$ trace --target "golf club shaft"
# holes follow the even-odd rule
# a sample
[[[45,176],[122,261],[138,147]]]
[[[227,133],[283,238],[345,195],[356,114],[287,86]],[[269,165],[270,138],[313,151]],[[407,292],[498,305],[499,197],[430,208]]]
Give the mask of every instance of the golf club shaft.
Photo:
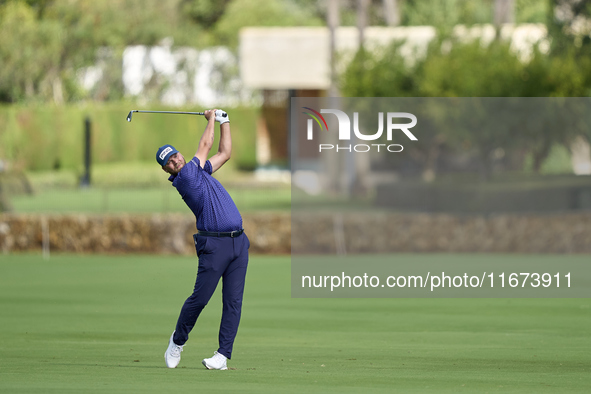
[[[204,115],[204,112],[189,112],[169,111],[159,111],[141,110],[133,110],[130,112],[147,113],[154,113],[173,114],[180,114],[199,115]]]
[[[170,114],[179,114],[200,115],[204,115],[204,112],[191,112],[171,111],[160,111],[140,110],[133,110],[131,111],[130,111],[127,117],[127,121],[129,122],[131,121],[132,113],[136,112],[141,113],[151,113]],[[224,113],[222,116],[226,117],[227,115]]]

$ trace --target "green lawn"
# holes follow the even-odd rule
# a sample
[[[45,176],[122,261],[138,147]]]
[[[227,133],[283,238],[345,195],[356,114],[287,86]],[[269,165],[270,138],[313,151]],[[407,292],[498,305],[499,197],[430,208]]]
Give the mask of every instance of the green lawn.
[[[157,187],[136,189],[132,188],[128,189],[118,188],[62,189],[43,190],[32,195],[24,194],[13,196],[10,201],[15,212],[22,213],[68,213],[72,212],[95,213],[116,213],[120,212],[133,213],[159,213],[170,212],[191,213],[174,187]],[[291,192],[289,187],[260,189],[250,188],[227,188],[229,192],[239,209],[243,212],[255,210],[274,210],[289,211],[291,204]]]
[[[587,299],[290,299],[290,257],[251,257],[241,325],[228,371],[206,371],[199,362],[216,350],[221,305],[219,291],[202,314],[183,353],[180,366],[173,370],[165,368],[163,355],[183,301],[192,289],[197,258],[172,256],[99,256],[53,255],[47,261],[36,255],[1,255],[0,268],[0,393],[115,393],[234,392],[245,393],[494,392],[591,392],[591,301]]]
[[[0,177],[0,186],[5,191],[14,212],[19,213],[164,213],[178,212],[191,214],[189,210],[176,190],[167,179],[166,174],[153,162],[122,163],[101,164],[93,166],[92,187],[85,189],[79,188],[79,176],[72,170],[30,172],[24,177],[15,175]],[[278,182],[261,182],[251,173],[241,172],[230,166],[218,171],[215,175],[228,191],[241,211],[289,211],[291,207],[291,188],[289,184]],[[33,194],[25,193],[28,188],[34,190]]]

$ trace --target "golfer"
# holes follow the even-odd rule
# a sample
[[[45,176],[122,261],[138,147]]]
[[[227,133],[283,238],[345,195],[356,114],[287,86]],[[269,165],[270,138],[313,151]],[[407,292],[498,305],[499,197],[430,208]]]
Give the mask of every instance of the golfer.
[[[221,277],[223,284],[223,310],[219,334],[219,347],[212,357],[204,359],[202,363],[208,369],[227,370],[227,359],[231,358],[233,345],[240,321],[243,293],[248,260],[249,241],[242,227],[242,217],[226,189],[211,175],[231,158],[231,138],[229,118],[222,110],[205,110],[205,117],[208,121],[194,157],[188,162],[172,145],[164,145],[158,149],[156,158],[164,171],[170,174],[169,179],[182,197],[195,216],[198,233],[193,236],[198,259],[197,277],[193,292],[183,305],[175,330],[170,337],[169,344],[164,356],[168,368],[174,368],[179,364],[183,347],[201,312],[212,296]],[[220,139],[218,151],[208,160],[207,158],[214,141],[215,122],[220,122]]]

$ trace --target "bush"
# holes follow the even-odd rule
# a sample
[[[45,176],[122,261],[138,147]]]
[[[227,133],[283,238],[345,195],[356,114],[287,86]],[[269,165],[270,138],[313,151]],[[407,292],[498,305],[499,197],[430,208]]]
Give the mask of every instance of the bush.
[[[395,43],[379,52],[359,51],[342,76],[341,85],[344,95],[352,97],[567,97],[588,97],[591,93],[591,59],[581,50],[569,49],[557,54],[543,54],[535,47],[532,56],[526,63],[513,52],[508,41],[493,40],[488,46],[478,41],[465,42],[447,38],[432,40],[424,57],[417,57],[411,65],[399,52],[400,43]],[[422,146],[409,153],[423,161],[423,171],[436,171],[425,163],[432,162],[443,148],[456,152],[453,146],[467,146],[474,150],[480,161],[482,174],[485,178],[489,176],[492,164],[489,159],[496,150],[520,155],[529,154],[533,157],[533,169],[538,173],[554,145],[567,144],[575,135],[584,134],[591,138],[591,133],[575,124],[575,119],[582,119],[585,112],[582,108],[566,108],[572,119],[571,124],[554,127],[523,128],[517,137],[509,128],[501,130],[490,125],[479,127],[476,133],[474,127],[439,130],[434,135],[422,135]],[[549,108],[530,122],[554,121],[565,118],[564,114],[552,114],[560,108]],[[520,117],[516,108],[506,110],[505,117]],[[515,102],[530,110],[527,103],[522,100]],[[471,113],[469,108],[464,108],[464,114]],[[477,123],[477,112],[471,118]],[[478,101],[473,99],[474,105],[478,107]]]
[[[15,163],[23,170],[34,170],[69,169],[81,171],[83,166],[84,120],[88,116],[92,123],[92,162],[97,163],[154,161],[157,148],[167,143],[172,144],[186,156],[191,157],[196,151],[198,142],[205,125],[204,117],[149,114],[135,114],[131,123],[126,122],[125,118],[131,108],[131,104],[119,103],[115,104],[76,106],[72,105],[60,107],[50,105],[36,106],[8,106],[0,107],[0,158]],[[233,159],[229,162],[240,168],[253,168],[256,164],[256,120],[260,109],[246,108],[228,109],[232,123],[233,149]]]

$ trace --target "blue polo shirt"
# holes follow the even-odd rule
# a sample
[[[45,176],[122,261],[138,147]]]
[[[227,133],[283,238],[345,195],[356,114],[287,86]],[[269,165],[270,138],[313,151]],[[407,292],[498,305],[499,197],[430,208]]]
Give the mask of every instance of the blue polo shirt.
[[[177,175],[171,175],[169,179],[182,197],[185,202],[196,217],[196,225],[198,230],[221,232],[228,232],[242,229],[242,218],[235,204],[230,196],[220,182],[211,176],[212,172],[212,165],[208,159],[202,169],[198,157],[193,157],[191,161],[187,162]]]

